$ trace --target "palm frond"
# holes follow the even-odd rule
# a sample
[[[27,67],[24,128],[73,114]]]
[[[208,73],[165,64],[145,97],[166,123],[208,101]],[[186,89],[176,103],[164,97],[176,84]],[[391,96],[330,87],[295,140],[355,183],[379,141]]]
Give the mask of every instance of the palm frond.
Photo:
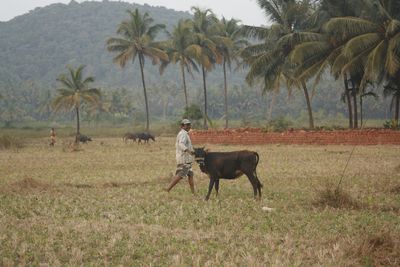
[[[399,71],[400,67],[400,33],[397,33],[394,37],[390,39],[387,51],[387,55],[386,66],[388,73],[393,76],[394,75]]]
[[[239,33],[248,38],[255,38],[260,40],[264,40],[268,36],[269,32],[269,29],[264,27],[260,27],[254,26],[243,25]]]
[[[381,36],[379,34],[375,33],[366,33],[357,36],[348,41],[344,47],[343,53],[347,58],[351,58],[356,56],[367,51],[371,51],[381,40]]]
[[[281,15],[281,9],[280,11],[279,6],[275,1],[263,0],[257,0],[258,5],[260,6],[264,13],[271,21],[276,22],[280,24],[284,24],[285,22]]]
[[[381,40],[381,42],[369,53],[367,61],[364,75],[362,83],[363,85],[365,84],[367,80],[375,81],[379,81],[382,76],[381,74],[385,67],[385,62],[387,47],[387,42],[383,40]]]
[[[334,37],[341,42],[346,41],[354,37],[364,33],[379,32],[380,26],[372,22],[361,18],[353,17],[341,17],[339,18],[333,18],[328,21],[323,27],[325,32]]]

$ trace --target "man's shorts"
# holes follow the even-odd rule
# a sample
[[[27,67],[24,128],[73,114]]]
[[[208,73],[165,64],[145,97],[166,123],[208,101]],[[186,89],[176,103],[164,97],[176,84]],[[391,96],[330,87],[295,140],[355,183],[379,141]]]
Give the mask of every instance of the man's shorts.
[[[177,169],[175,175],[177,175],[183,178],[183,177],[190,176],[188,177],[193,177],[193,173],[191,163],[186,163],[188,164],[179,164],[177,165]]]

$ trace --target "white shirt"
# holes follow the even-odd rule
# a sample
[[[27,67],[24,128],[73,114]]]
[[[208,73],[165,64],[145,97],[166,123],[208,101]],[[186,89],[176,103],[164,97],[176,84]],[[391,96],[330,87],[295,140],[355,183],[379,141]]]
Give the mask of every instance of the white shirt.
[[[193,148],[190,137],[187,131],[183,129],[181,129],[177,136],[175,145],[176,147],[176,158],[177,164],[193,163],[193,157],[190,153],[190,151],[193,151]]]

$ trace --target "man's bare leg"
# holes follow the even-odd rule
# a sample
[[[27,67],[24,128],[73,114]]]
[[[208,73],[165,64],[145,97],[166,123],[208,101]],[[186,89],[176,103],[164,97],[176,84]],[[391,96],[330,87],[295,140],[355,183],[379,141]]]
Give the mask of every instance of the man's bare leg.
[[[195,194],[194,181],[193,176],[188,176],[188,180],[192,194]]]
[[[171,183],[166,190],[168,193],[182,178],[182,177],[178,175],[175,175]]]

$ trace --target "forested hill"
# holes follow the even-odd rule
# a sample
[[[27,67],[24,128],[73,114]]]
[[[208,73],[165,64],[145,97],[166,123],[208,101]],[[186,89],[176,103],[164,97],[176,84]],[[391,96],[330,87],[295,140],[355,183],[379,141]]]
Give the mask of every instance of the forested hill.
[[[180,18],[188,18],[192,15],[187,12],[181,12],[161,7],[157,7],[104,0],[103,2],[94,2],[86,1],[80,4],[74,1],[67,4],[54,4],[41,8],[37,8],[29,13],[15,18],[7,22],[0,22],[0,82],[16,82],[28,80],[33,80],[47,86],[54,86],[58,75],[66,71],[65,67],[69,64],[76,67],[82,64],[87,65],[86,70],[88,74],[95,77],[96,83],[106,87],[118,87],[140,85],[140,76],[136,77],[138,66],[130,64],[124,70],[112,62],[113,55],[106,50],[106,39],[116,35],[116,29],[120,22],[128,17],[126,10],[138,8],[142,12],[148,12],[155,22],[165,24],[170,31]],[[150,83],[161,80],[157,69],[149,60],[146,64],[146,77]],[[172,66],[167,70],[165,79],[170,78],[177,81],[179,75],[176,67]]]

